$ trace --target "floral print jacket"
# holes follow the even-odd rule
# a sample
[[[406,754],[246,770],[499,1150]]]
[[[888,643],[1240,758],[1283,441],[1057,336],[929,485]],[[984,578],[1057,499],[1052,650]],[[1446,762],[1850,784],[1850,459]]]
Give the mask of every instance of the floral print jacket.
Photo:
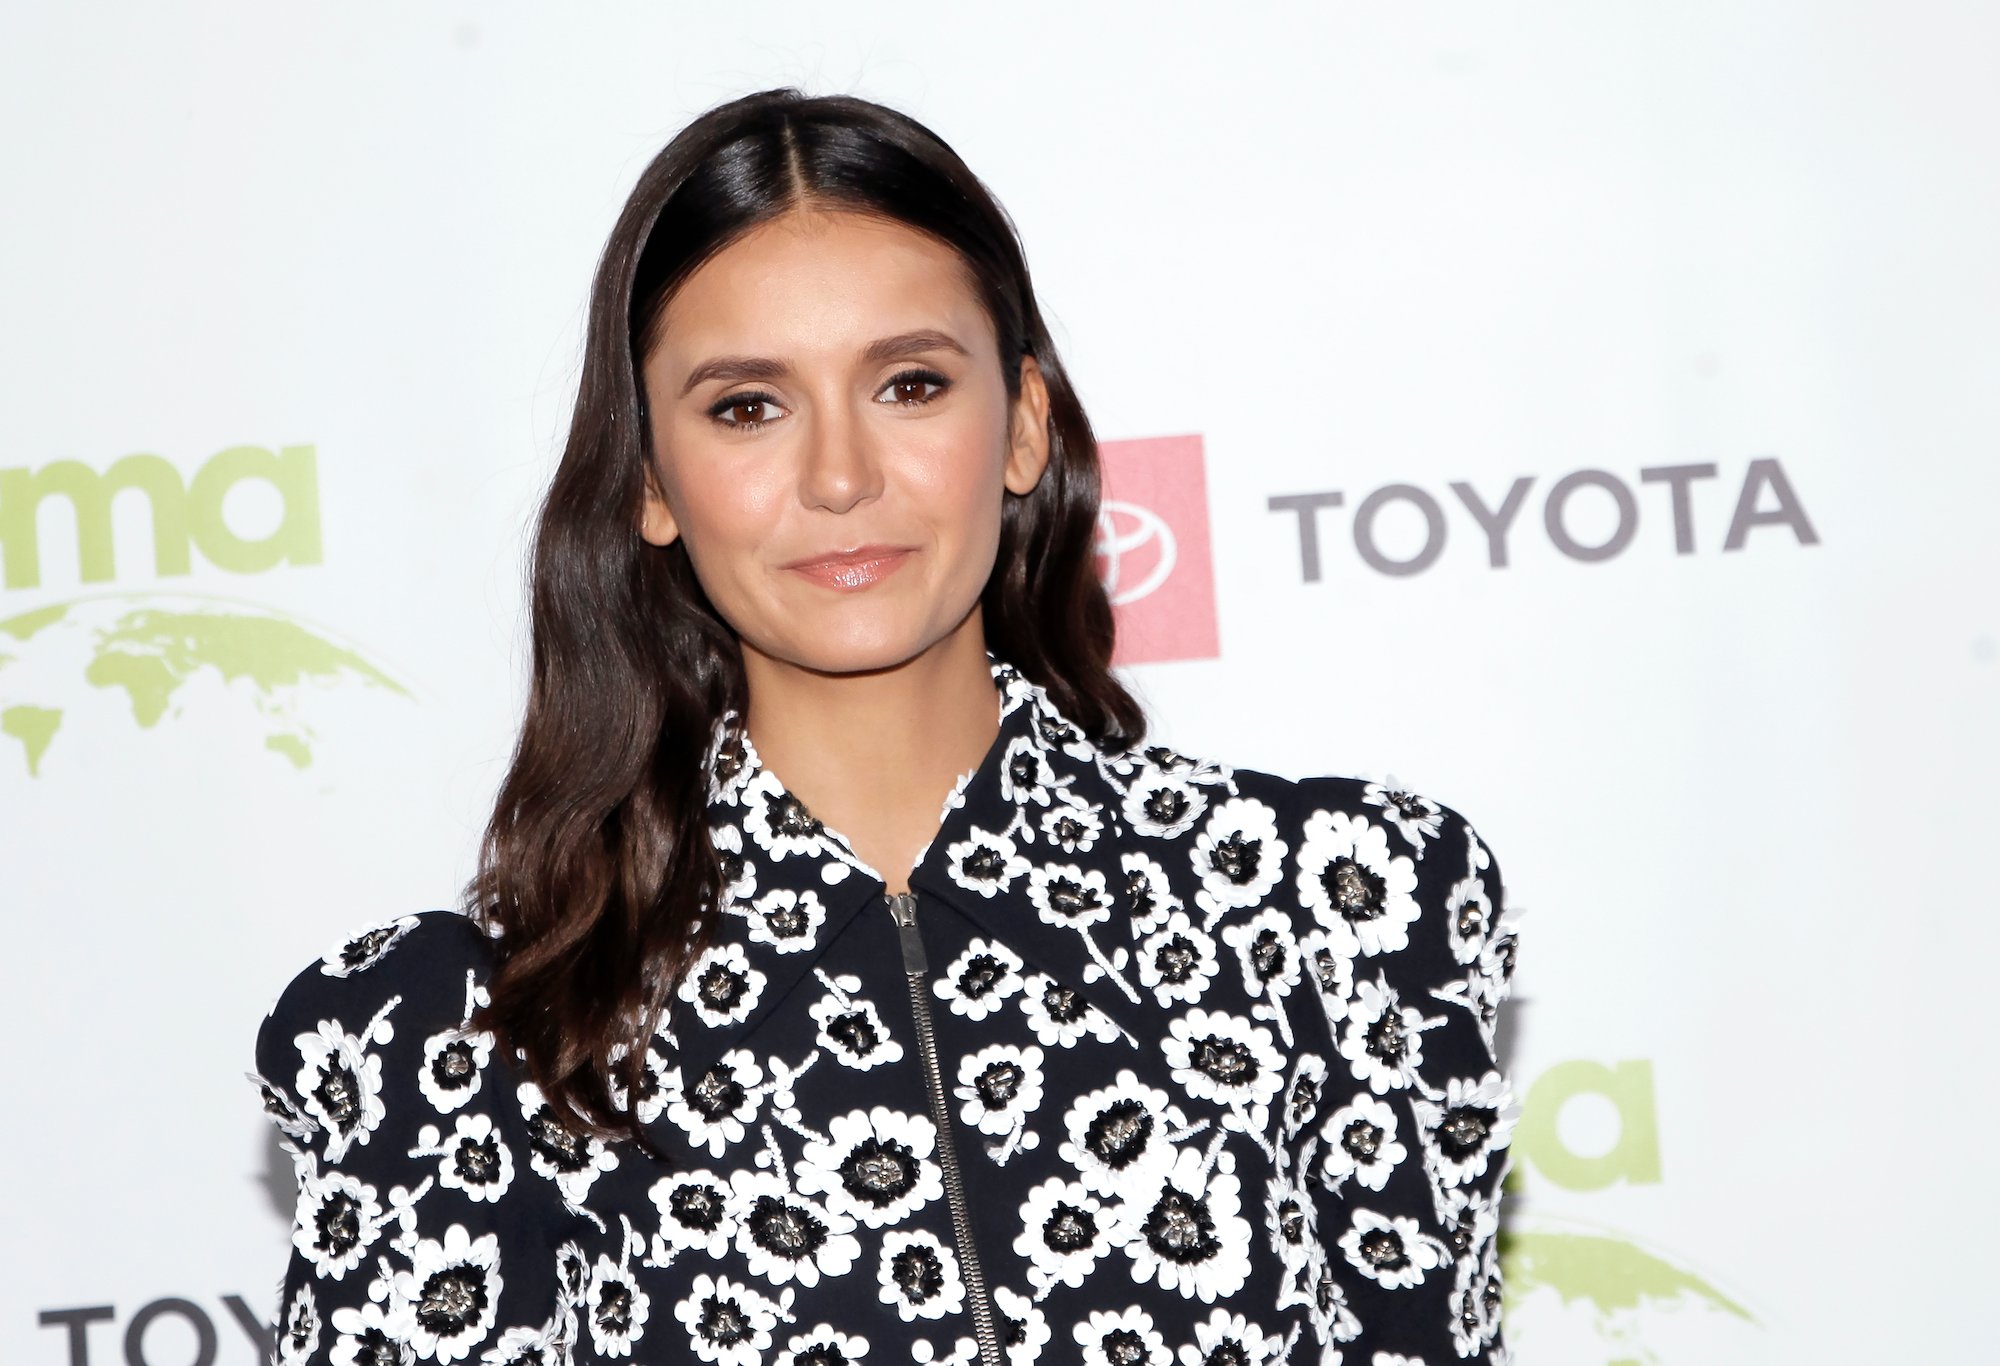
[[[1002,729],[980,765],[960,779],[901,897],[717,723],[710,828],[731,883],[715,942],[685,979],[650,1053],[638,1117],[671,1161],[572,1134],[492,1037],[461,1028],[483,995],[493,942],[466,916],[434,909],[365,931],[291,981],[258,1032],[254,1081],[296,1161],[298,1203],[278,1322],[280,1366],[605,1363],[1240,1366],[1312,1362],[1373,1366],[1502,1359],[1496,1208],[1515,1108],[1494,1048],[1494,1022],[1512,975],[1514,940],[1495,860],[1457,812],[1411,792],[1338,776],[1296,781],[1148,747],[1119,752],[1094,746],[1037,685],[992,655]]]

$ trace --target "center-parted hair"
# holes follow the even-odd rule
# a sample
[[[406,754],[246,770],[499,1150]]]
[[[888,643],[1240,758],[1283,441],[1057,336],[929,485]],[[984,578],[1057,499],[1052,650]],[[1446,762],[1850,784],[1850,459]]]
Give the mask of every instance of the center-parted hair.
[[[1005,494],[997,559],[980,598],[987,646],[1034,681],[1095,740],[1118,748],[1144,738],[1144,712],[1110,672],[1114,618],[1093,558],[1101,479],[1094,436],[1038,310],[1021,244],[1006,212],[945,141],[907,115],[861,98],[774,88],[716,106],[687,125],[645,168],[617,220],[594,274],[578,395],[563,453],[538,516],[528,576],[532,662],[524,720],[461,906],[498,937],[489,1001],[473,1015],[577,1128],[645,1141],[626,1098],[644,1084],[643,1057],[680,975],[703,948],[724,879],[707,827],[712,734],[724,713],[748,714],[739,641],[700,588],[681,537],[657,547],[640,536],[646,469],[653,456],[642,370],[675,290],[702,264],[757,225],[803,208],[867,213],[927,233],[959,254],[994,327],[1008,398],[1019,396],[1021,357],[1034,356],[1048,388],[1050,459],[1035,489]]]

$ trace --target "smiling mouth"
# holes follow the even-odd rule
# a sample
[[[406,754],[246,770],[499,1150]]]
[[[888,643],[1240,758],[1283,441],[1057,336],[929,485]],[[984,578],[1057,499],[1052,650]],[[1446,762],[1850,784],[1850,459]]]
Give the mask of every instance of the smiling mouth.
[[[865,546],[854,551],[788,565],[787,569],[824,586],[842,590],[855,590],[865,588],[889,576],[907,560],[912,552],[907,547]]]

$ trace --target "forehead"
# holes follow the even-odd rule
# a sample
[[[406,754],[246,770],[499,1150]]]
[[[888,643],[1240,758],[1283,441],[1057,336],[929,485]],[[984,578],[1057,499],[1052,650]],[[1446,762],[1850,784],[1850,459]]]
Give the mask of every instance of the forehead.
[[[702,264],[677,290],[664,311],[659,349],[681,361],[720,351],[806,353],[857,348],[878,337],[928,326],[946,329],[973,351],[995,344],[970,271],[953,247],[902,223],[848,211],[798,210],[756,226]]]

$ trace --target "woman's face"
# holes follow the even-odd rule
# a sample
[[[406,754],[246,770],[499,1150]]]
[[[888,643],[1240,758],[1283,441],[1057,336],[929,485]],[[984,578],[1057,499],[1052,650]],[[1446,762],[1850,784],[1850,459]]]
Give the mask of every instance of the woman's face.
[[[907,226],[853,213],[815,211],[790,214],[761,225],[704,263],[669,300],[659,343],[643,363],[653,445],[641,534],[658,546],[681,536],[702,589],[746,649],[802,668],[839,672],[896,666],[970,625],[997,553],[1004,490],[1028,493],[1048,461],[1046,391],[1033,358],[1022,359],[1021,396],[1009,403],[993,328],[955,251]],[[887,557],[870,564],[811,564],[859,547]]]

